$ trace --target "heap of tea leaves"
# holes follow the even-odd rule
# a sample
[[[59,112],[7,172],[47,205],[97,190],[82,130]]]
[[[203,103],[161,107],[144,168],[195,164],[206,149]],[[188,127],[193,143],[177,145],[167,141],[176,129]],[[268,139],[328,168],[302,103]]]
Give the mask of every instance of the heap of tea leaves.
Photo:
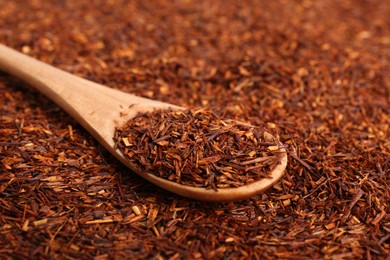
[[[269,136],[265,129],[231,120],[224,120],[208,109],[179,111],[175,110],[157,110],[153,112],[139,114],[123,126],[117,128],[114,138],[116,145],[131,162],[141,169],[149,173],[168,180],[189,186],[210,188],[214,189],[236,187],[248,184],[269,176],[270,172],[278,165],[283,153],[280,152],[280,146],[278,140]]]

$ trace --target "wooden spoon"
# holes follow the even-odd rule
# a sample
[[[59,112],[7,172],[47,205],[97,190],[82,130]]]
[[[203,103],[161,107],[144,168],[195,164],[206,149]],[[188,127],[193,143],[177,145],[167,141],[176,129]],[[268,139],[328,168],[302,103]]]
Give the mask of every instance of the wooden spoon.
[[[248,198],[265,190],[277,182],[282,176],[287,163],[287,155],[285,149],[280,149],[284,154],[279,165],[272,172],[270,178],[265,178],[250,184],[236,188],[227,188],[217,190],[186,186],[157,177],[130,163],[119,150],[114,149],[114,143],[113,138],[116,126],[121,125],[133,117],[139,112],[153,111],[155,109],[164,109],[169,107],[183,109],[174,105],[135,96],[81,78],[34,59],[0,44],[0,69],[25,81],[34,87],[56,103],[68,113],[77,121],[102,145],[119,160],[134,172],[156,185],[171,192],[194,199],[208,201],[233,201]]]

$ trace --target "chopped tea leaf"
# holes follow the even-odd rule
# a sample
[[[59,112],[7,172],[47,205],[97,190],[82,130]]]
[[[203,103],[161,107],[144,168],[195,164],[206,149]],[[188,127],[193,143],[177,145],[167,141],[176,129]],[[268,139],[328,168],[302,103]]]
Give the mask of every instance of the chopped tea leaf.
[[[174,110],[157,110],[153,112],[139,114],[133,119],[127,122],[124,126],[117,128],[115,136],[116,145],[132,163],[149,173],[184,185],[217,189],[219,188],[236,187],[251,183],[263,178],[267,178],[274,167],[278,165],[279,161],[284,154],[279,151],[278,139],[270,138],[263,128],[249,125],[231,120],[224,120],[208,109],[182,111]]]

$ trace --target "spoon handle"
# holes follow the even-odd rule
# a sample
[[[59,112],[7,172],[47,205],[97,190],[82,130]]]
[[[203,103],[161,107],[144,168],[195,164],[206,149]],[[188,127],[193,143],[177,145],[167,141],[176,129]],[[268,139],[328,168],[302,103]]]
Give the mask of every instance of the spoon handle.
[[[89,132],[107,149],[111,152],[114,152],[112,148],[114,144],[112,139],[116,123],[124,123],[119,121],[126,118],[119,118],[120,113],[125,110],[131,105],[139,104],[152,106],[159,103],[159,102],[142,98],[100,85],[76,76],[39,61],[5,46],[0,44],[0,69],[23,80],[44,94],[67,112]],[[138,111],[133,108],[127,115],[132,116]]]
[[[108,150],[114,154],[117,154],[113,148],[114,144],[113,137],[116,125],[120,125],[141,111],[150,110],[154,108],[176,107],[169,104],[140,97],[107,87],[73,75],[37,60],[0,44],[0,69],[23,80],[44,94],[62,108],[78,122]]]
[[[140,97],[111,88],[90,81],[61,70],[0,44],[0,70],[4,71],[23,80],[44,94],[62,108],[78,122],[108,150],[115,155],[119,155],[113,148],[114,144],[113,137],[116,126],[122,124],[133,117],[139,112],[158,108],[177,107],[173,105]]]
[[[111,128],[111,123],[113,119],[117,119],[120,112],[132,105],[138,105],[152,107],[162,107],[168,105],[161,102],[139,97],[110,88],[104,86],[73,75],[37,60],[0,44],[0,69],[23,80],[44,94],[62,108],[75,119],[95,137],[100,141],[103,128]],[[136,113],[137,109],[132,109],[132,114]]]
[[[176,106],[162,102],[140,97],[104,86],[76,76],[47,64],[0,44],[0,69],[25,81],[51,99],[71,115],[78,121],[84,121],[76,114],[80,113],[83,114],[89,106],[95,110],[99,101],[104,106],[103,109],[106,110],[113,106],[117,109],[119,105],[139,105],[151,107],[165,107],[169,106],[174,107]],[[113,99],[116,102],[112,103]]]
[[[0,44],[0,69],[25,81],[46,95],[51,99],[57,103],[62,103],[72,95],[73,89],[79,78],[59,69],[53,67],[5,46]]]
[[[56,103],[83,125],[86,124],[84,114],[88,107],[94,107],[94,103],[106,100],[105,95],[99,95],[102,86],[78,77],[37,60],[0,44],[0,69],[25,81]]]

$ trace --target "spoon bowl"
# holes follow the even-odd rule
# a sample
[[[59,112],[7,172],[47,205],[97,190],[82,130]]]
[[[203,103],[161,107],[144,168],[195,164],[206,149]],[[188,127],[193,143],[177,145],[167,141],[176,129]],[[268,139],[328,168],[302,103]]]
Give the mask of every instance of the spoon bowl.
[[[264,178],[250,184],[234,188],[226,188],[216,190],[182,185],[153,175],[134,165],[118,150],[114,148],[114,136],[115,128],[124,124],[140,112],[151,112],[157,109],[185,109],[171,104],[140,97],[101,85],[76,76],[39,61],[0,44],[0,69],[25,81],[52,100],[69,114],[78,122],[103,146],[120,161],[137,174],[156,185],[171,192],[194,199],[206,201],[233,201],[248,198],[265,190],[277,182],[282,176],[287,164],[287,154],[284,148],[279,149],[283,156],[278,165],[272,171],[269,178]]]

